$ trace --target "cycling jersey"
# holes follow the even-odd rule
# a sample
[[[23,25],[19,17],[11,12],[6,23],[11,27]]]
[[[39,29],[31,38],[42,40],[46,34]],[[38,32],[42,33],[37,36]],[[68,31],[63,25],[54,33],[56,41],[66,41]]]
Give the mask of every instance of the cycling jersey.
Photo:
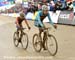
[[[39,26],[37,27],[41,26],[39,27],[44,27],[43,22],[44,18],[47,16],[48,16],[49,22],[49,23],[53,25],[53,23],[50,17],[49,13],[45,15],[44,15],[42,11],[38,11],[38,13],[35,19],[35,23],[34,21],[35,26]]]
[[[16,23],[20,23],[18,24],[21,25],[22,21],[26,19],[25,18],[21,19],[20,17],[17,17],[17,19]]]

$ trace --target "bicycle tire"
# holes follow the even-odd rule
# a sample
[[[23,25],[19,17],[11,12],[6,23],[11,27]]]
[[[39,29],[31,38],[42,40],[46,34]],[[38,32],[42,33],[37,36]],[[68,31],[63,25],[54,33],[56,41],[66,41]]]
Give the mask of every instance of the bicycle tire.
[[[34,34],[33,39],[33,43],[32,41],[33,45],[33,46],[36,52],[40,52],[42,48],[41,43],[41,42],[38,37],[38,34]],[[36,49],[36,45],[38,44],[39,45],[39,49]],[[37,38],[39,41],[37,43]],[[36,41],[35,39],[36,36]]]
[[[13,39],[13,40],[15,47],[18,47],[19,43],[17,35],[17,32],[14,32]],[[17,43],[16,44],[16,42],[17,42]]]
[[[22,47],[26,50],[27,49],[29,40],[28,41],[28,36],[25,32],[24,34],[23,32],[21,42]]]
[[[48,35],[47,41],[46,39],[47,44],[46,42],[48,51],[50,54],[50,55],[55,56],[58,50],[58,46],[57,41],[55,37],[56,36],[54,36],[50,34],[51,35]],[[52,54],[51,49],[48,48],[51,47],[47,45],[51,43],[51,40],[50,38],[54,38],[53,39],[55,43],[55,50]],[[48,37],[50,39],[49,41],[48,39]],[[51,44],[51,45],[52,45],[53,44]],[[53,50],[54,50],[54,49],[53,48]]]

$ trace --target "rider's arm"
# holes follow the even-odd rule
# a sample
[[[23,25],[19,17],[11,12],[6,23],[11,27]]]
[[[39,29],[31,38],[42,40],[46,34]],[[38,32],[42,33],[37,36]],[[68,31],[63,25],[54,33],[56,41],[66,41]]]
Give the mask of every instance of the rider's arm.
[[[48,12],[48,16],[49,22],[50,24],[54,25],[54,24],[50,17],[49,13]]]
[[[28,28],[30,27],[26,19],[24,19],[25,22]]]
[[[49,13],[48,14],[49,23],[52,24],[55,29],[57,29],[57,24],[54,24],[51,19]]]

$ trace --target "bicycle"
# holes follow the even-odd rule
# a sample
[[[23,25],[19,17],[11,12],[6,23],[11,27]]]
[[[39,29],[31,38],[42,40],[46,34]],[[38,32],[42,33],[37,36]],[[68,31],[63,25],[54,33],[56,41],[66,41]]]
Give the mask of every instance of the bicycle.
[[[43,29],[43,32],[46,32],[46,34],[44,38],[45,39],[45,46],[49,53],[53,56],[56,55],[57,51],[58,51],[58,44],[57,44],[57,41],[56,39],[55,36],[53,36],[52,34],[49,34],[49,30],[52,28],[48,27],[48,28],[45,28]],[[43,41],[42,41],[42,37],[39,36],[39,33],[38,34],[35,34],[33,35],[33,46],[36,52],[40,52],[43,47]],[[53,40],[50,39],[53,38]],[[55,43],[53,44],[53,43]],[[55,46],[54,45],[55,44]],[[54,42],[53,41],[54,41]],[[51,44],[50,44],[51,43]],[[53,46],[53,47],[52,47]],[[55,49],[55,50],[54,50]]]
[[[15,46],[18,47],[19,45],[20,42],[22,46],[25,50],[27,49],[29,40],[28,39],[28,35],[24,32],[22,31],[27,28],[20,28],[18,32],[18,30],[14,32],[13,38],[14,42],[13,40]]]

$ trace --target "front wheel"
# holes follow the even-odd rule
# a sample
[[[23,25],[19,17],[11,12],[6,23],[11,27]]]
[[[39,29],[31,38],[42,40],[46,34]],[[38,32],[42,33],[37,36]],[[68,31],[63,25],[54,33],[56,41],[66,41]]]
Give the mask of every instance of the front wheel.
[[[48,35],[47,42],[46,40],[47,44],[47,48],[49,52],[52,56],[55,56],[58,50],[58,46],[56,38],[52,35]]]
[[[17,47],[19,44],[19,40],[18,42],[19,38],[18,33],[16,32],[14,32],[13,39],[14,45]]]
[[[38,35],[39,34],[34,34],[33,39],[33,43],[32,41],[33,45],[33,46],[36,52],[40,52],[42,48],[41,43],[41,41]]]
[[[29,40],[28,39],[28,35],[25,33],[22,34],[21,43],[22,47],[26,50],[27,49]]]

